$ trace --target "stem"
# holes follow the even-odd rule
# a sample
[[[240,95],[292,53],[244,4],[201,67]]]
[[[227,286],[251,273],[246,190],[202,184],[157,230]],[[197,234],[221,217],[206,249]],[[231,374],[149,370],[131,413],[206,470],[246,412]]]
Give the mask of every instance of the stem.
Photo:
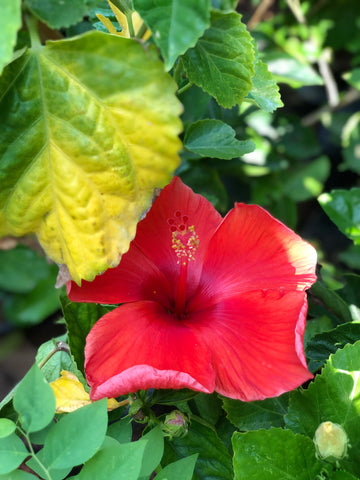
[[[59,351],[63,351],[69,354],[70,354],[70,350],[68,345],[65,343],[61,341],[59,341],[56,346],[38,365],[39,368],[41,369],[50,359],[55,353]]]
[[[144,21],[136,34],[136,38],[142,39],[142,38],[146,32],[147,30],[147,26]]]
[[[182,70],[182,62],[181,58],[178,58],[178,60],[174,68],[173,77],[176,84],[179,84],[181,74]]]
[[[47,469],[39,459],[36,455],[34,450],[29,436],[21,427],[17,426],[17,427],[21,434],[26,440],[32,457],[38,464],[45,474],[48,480],[52,480],[52,478],[48,470]]]
[[[189,82],[186,84],[177,91],[177,95],[180,95],[189,89],[193,84],[192,82]]]
[[[187,280],[188,260],[186,259],[184,260],[180,259],[180,269],[179,280],[176,297],[175,301],[174,312],[180,319],[185,313],[186,297],[186,284]]]
[[[38,50],[42,47],[41,42],[39,35],[38,28],[38,22],[36,18],[30,15],[26,15],[25,18],[26,23],[30,36],[31,41],[31,45],[34,50]]]
[[[135,37],[135,33],[133,24],[132,19],[132,12],[130,11],[125,14],[127,20],[129,32],[130,37],[133,38]]]

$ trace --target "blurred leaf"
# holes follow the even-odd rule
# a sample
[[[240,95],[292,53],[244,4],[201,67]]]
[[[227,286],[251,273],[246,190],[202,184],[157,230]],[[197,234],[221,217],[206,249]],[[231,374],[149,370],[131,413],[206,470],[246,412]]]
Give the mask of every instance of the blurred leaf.
[[[279,92],[279,88],[268,69],[267,65],[260,60],[258,58],[255,63],[255,75],[252,79],[253,87],[245,99],[246,100],[254,102],[258,107],[268,112],[272,112],[278,108],[283,106]]]
[[[248,431],[260,429],[267,429],[271,427],[280,427],[284,425],[284,416],[287,411],[288,401],[288,393],[276,398],[266,399],[261,401],[243,402],[223,397],[223,407],[227,414],[228,419],[241,431]]]
[[[251,141],[240,141],[235,138],[236,132],[228,125],[220,120],[210,119],[205,119],[194,123],[187,129],[184,141],[184,147],[196,153],[202,157],[206,157],[224,159],[230,159],[241,156],[254,150],[256,145]]]
[[[214,10],[211,14],[211,25],[197,43],[195,47],[187,51],[182,58],[184,66],[190,82],[194,83],[215,98],[219,104],[227,109],[242,102],[243,98],[248,94],[252,87],[251,79],[254,74],[254,56],[251,37],[246,28],[241,22],[241,16],[235,12],[225,13]]]
[[[349,190],[333,190],[329,193],[325,193],[319,196],[318,200],[325,212],[341,231],[356,244],[360,244],[360,188],[353,188]]]
[[[59,422],[55,424],[48,434],[46,438],[43,450],[44,459],[48,468],[55,469],[64,469],[82,464],[93,456],[100,447],[104,440],[107,427],[107,421],[106,398],[83,407],[62,417]]]
[[[34,364],[21,381],[14,394],[13,402],[15,410],[18,412],[20,421],[23,429],[27,432],[33,432],[38,431],[46,427],[51,421],[55,413],[55,397],[51,388],[45,380],[38,366]]]
[[[360,245],[351,245],[348,249],[344,251],[339,253],[338,257],[340,261],[345,263],[350,269],[353,269],[360,270]]]
[[[3,475],[0,474],[0,480],[36,480],[39,478],[29,473],[22,470],[15,470],[7,474]]]
[[[358,434],[360,427],[360,398],[359,394],[360,386],[360,341],[352,345],[347,345],[331,356],[322,371],[321,375],[316,376],[314,382],[310,384],[306,390],[301,389],[292,393],[290,400],[288,413],[285,418],[287,427],[297,433],[301,433],[313,439],[316,430],[322,422],[329,421],[342,425],[349,439],[351,446],[346,457],[338,461],[340,468],[343,468],[356,475],[360,470],[360,447]]]
[[[88,10],[88,0],[25,0],[26,5],[32,13],[36,16],[43,22],[50,26],[51,28],[58,29],[62,27],[66,27],[78,23],[86,14]]]
[[[21,26],[21,0],[2,0],[0,7],[0,75],[6,63],[10,62],[13,56],[13,50],[16,44],[17,32]]]
[[[145,442],[140,441],[123,444],[117,444],[115,442],[108,446],[104,445],[99,450],[84,466],[78,476],[79,480],[137,480],[139,477],[140,468],[146,446]]]
[[[350,170],[360,175],[360,112],[356,112],[349,118],[345,125],[343,129],[342,136],[342,143],[344,160],[339,166],[339,170],[343,171],[346,170]]]
[[[210,0],[199,0],[195,2],[192,0],[165,0],[156,4],[151,0],[133,0],[134,7],[146,23],[148,27],[152,32],[154,41],[160,49],[165,61],[165,66],[166,70],[170,70],[178,56],[184,54],[189,48],[194,47],[199,38],[210,25]]]
[[[0,474],[6,474],[16,469],[23,461],[29,454],[29,453],[24,444],[18,436],[14,433],[4,438],[0,438]],[[8,479],[7,475],[5,478]]]
[[[301,435],[296,435],[290,431],[286,430],[271,428],[269,431],[261,430],[245,433],[234,433],[233,439],[235,480],[246,478],[254,480],[302,480],[315,479],[323,469],[323,464],[315,458],[315,447],[313,441]]]
[[[90,303],[83,303],[71,302],[65,295],[61,299],[63,313],[67,328],[70,350],[75,360],[77,367],[84,374],[84,352],[86,337],[92,327],[99,318],[108,313],[110,309],[102,305]]]
[[[315,296],[315,299],[319,300],[323,303],[330,313],[334,314],[337,318],[337,323],[344,323],[352,321],[352,317],[347,304],[336,291],[327,288],[325,284],[319,279],[313,285],[310,290],[310,294]]]
[[[283,187],[282,189],[283,193],[292,199],[297,202],[304,201],[317,196],[322,192],[324,184],[330,173],[331,166],[328,157],[323,156],[313,160],[305,166],[300,168],[293,172],[288,171],[282,175],[283,180],[287,179],[282,183]]]
[[[3,127],[0,131],[0,179],[2,187],[0,194],[0,234],[22,235],[34,231],[48,255],[57,263],[67,265],[73,278],[79,283],[82,278],[90,280],[98,273],[119,262],[120,255],[127,250],[136,230],[137,221],[150,202],[154,187],[162,187],[168,182],[179,161],[177,153],[180,147],[178,136],[182,124],[178,118],[181,107],[174,93],[176,86],[164,70],[153,47],[146,50],[136,41],[93,31],[71,39],[47,43],[46,47],[28,51],[6,67],[0,81],[0,120]]]
[[[218,480],[232,480],[233,476],[231,458],[224,445],[219,438],[214,430],[201,423],[193,417],[192,417],[187,436],[174,438],[171,440],[165,440],[165,452],[163,462],[168,463],[193,454],[199,454],[194,473],[193,480],[203,480],[207,479]]]
[[[10,250],[0,250],[0,262],[1,266],[0,275],[0,288],[8,292],[21,293],[27,293],[34,289],[38,283],[42,280],[48,279],[54,276],[53,272],[54,268],[46,261],[45,257],[27,247],[22,246],[18,246]]]
[[[193,476],[194,469],[197,458],[196,454],[181,459],[166,466],[156,475],[156,480],[168,480],[172,479],[181,480],[192,480]]]
[[[329,480],[359,480],[359,477],[356,477],[352,475],[348,472],[340,470],[336,470],[336,471],[331,472],[328,477]]]
[[[340,296],[347,302],[348,306],[351,316],[353,322],[360,322],[360,276],[355,274],[344,274],[343,278],[345,281],[345,285],[341,289],[337,291]]]
[[[359,90],[360,90],[360,68],[356,68],[349,72],[344,74],[343,76],[346,81],[353,87]]]
[[[269,71],[273,74],[276,81],[288,84],[294,88],[298,88],[307,85],[322,85],[323,81],[320,75],[308,64],[300,62],[298,59],[284,52],[270,52],[262,54],[262,60],[267,64]]]

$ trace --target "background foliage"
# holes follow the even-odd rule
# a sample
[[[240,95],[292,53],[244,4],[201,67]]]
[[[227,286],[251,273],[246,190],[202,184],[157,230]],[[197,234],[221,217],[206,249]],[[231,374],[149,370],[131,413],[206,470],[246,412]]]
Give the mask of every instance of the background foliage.
[[[40,347],[32,368],[0,405],[0,478],[13,479],[119,479],[263,479],[316,478],[346,480],[359,478],[360,266],[360,8],[356,0],[332,1],[182,0],[119,0],[112,2],[92,0],[3,0],[0,7],[0,185],[0,284],[2,349],[5,356],[11,349],[10,337],[16,332],[44,328],[51,333]],[[71,303],[61,290],[54,289],[58,268],[42,252],[32,234],[36,235],[49,258],[66,266],[76,280],[90,278],[118,260],[134,234],[138,217],[148,208],[153,188],[165,185],[175,171],[192,189],[208,198],[223,215],[237,201],[260,204],[316,246],[319,257],[318,280],[309,293],[309,315],[305,337],[305,353],[315,381],[278,398],[248,403],[187,391],[142,391],[124,400],[126,404],[107,413],[106,402],[90,403],[67,414],[55,414],[55,398],[50,385],[65,369],[77,375],[85,398],[88,392],[83,369],[85,337],[95,321],[112,307]],[[344,458],[322,458],[313,440],[317,427],[326,420],[342,426],[349,440]],[[171,414],[182,421],[174,426]]]

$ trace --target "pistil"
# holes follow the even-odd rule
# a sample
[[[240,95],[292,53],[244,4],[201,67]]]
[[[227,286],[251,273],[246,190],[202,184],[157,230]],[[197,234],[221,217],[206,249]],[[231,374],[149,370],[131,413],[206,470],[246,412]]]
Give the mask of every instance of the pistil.
[[[181,318],[185,315],[186,301],[186,287],[187,279],[188,263],[187,259],[183,259],[179,261],[180,266],[179,279],[175,300],[174,312],[177,317]]]

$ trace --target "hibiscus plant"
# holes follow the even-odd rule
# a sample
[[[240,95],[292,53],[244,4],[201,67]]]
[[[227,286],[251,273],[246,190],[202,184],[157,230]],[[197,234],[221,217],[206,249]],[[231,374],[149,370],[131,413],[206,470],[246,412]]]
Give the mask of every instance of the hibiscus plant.
[[[0,1],[0,297],[5,328],[0,334],[34,328],[56,320],[56,334],[39,346],[31,367],[0,403],[0,480],[110,480],[254,480],[360,479],[360,275],[360,233],[359,144],[360,59],[359,8],[356,1],[337,2],[199,0],[4,0]]]

